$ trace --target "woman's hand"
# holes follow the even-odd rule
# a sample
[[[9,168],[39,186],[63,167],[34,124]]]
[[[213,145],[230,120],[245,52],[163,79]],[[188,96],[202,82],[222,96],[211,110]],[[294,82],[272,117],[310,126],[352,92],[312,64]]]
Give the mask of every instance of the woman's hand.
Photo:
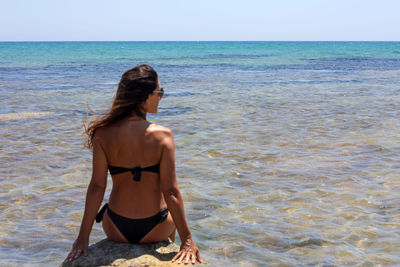
[[[66,260],[68,261],[66,262],[70,262],[78,258],[83,253],[86,258],[87,254],[88,244],[88,239],[82,238],[79,235],[78,237],[73,244],[71,251],[68,255]]]
[[[200,263],[202,263],[200,256],[199,250],[195,244],[191,237],[188,237],[185,242],[182,243],[180,250],[175,256],[172,260],[173,263],[176,259],[178,264],[180,264],[181,263],[183,259],[185,259],[184,264],[188,264],[190,260],[192,264],[196,264],[196,260]]]

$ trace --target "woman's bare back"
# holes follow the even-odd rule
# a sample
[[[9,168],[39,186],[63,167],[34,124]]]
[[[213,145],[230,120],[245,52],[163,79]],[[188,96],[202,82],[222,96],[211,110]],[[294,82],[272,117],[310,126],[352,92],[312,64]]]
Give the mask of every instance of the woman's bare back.
[[[136,120],[128,118],[119,122],[114,125],[104,129],[99,130],[96,136],[99,140],[106,156],[108,165],[118,167],[133,168],[138,166],[142,168],[159,164],[162,152],[162,141],[165,135],[166,128],[148,122],[144,120]],[[109,201],[110,208],[118,214],[131,218],[143,218],[151,216],[166,206],[161,189],[160,184],[159,173],[142,171],[140,181],[134,181],[132,172],[123,172],[112,176],[113,186]]]

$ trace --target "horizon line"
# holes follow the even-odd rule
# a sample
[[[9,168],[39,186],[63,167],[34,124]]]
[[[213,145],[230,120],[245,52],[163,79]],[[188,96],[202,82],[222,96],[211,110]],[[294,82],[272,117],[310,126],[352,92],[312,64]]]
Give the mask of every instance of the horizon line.
[[[0,40],[0,42],[4,43],[9,42],[9,43],[16,42],[400,42],[400,40]]]

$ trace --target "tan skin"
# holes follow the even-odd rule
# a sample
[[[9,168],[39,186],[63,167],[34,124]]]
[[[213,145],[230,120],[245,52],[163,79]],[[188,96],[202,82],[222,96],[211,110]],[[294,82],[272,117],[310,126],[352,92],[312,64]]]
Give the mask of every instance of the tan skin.
[[[93,166],[92,177],[87,191],[85,209],[79,234],[66,260],[70,262],[78,258],[83,253],[86,257],[89,241],[89,237],[95,217],[103,199],[107,182],[108,165],[131,168],[137,166],[146,167],[160,163],[160,174],[149,172],[142,172],[140,182],[132,181],[132,174],[128,172],[112,175],[113,186],[108,203],[111,210],[125,217],[132,218],[144,218],[152,216],[165,207],[170,211],[166,220],[159,224],[140,240],[141,243],[159,242],[169,237],[174,241],[176,227],[182,242],[181,249],[172,261],[196,264],[196,260],[201,263],[199,251],[192,238],[184,213],[183,199],[179,191],[175,172],[174,141],[172,133],[169,129],[158,125],[152,124],[133,113],[132,116],[122,120],[109,127],[97,130],[93,139]],[[103,217],[102,226],[108,238],[117,242],[128,242],[105,212]],[[156,113],[161,98],[156,92],[160,90],[160,81],[158,87],[148,98],[143,106],[146,113]]]

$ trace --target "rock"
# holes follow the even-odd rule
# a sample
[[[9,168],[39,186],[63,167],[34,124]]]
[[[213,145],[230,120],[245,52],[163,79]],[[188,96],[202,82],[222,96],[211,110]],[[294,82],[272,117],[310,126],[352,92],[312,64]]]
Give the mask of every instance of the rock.
[[[64,262],[59,266],[64,267],[93,266],[118,266],[122,267],[139,266],[143,267],[162,266],[189,266],[181,264],[172,263],[171,260],[179,250],[179,246],[174,243],[167,240],[158,243],[146,244],[138,244],[120,243],[114,242],[108,239],[105,239],[88,247],[88,254],[87,258],[82,255],[74,261],[69,263]]]

